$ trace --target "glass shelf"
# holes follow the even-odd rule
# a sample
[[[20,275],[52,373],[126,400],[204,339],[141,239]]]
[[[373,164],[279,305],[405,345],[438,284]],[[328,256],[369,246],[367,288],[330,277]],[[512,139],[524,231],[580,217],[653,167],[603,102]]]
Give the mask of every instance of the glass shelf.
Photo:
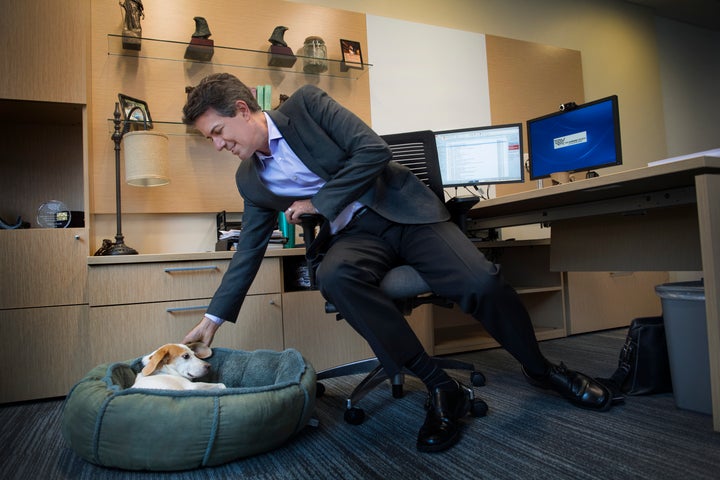
[[[364,62],[361,68],[346,68],[342,60],[327,59],[328,69],[321,73],[307,73],[303,71],[304,60],[316,60],[296,54],[297,59],[293,67],[277,67],[268,65],[269,55],[268,51],[255,50],[215,45],[213,58],[209,61],[201,61],[184,58],[186,49],[190,43],[177,41],[146,38],[141,38],[141,50],[123,49],[123,35],[108,34],[108,55],[193,63],[214,65],[228,67],[267,70],[299,75],[324,76],[352,79],[357,79],[363,76],[372,65]]]
[[[181,122],[159,121],[153,120],[152,123],[153,128],[148,130],[151,131],[158,132],[170,136],[195,136],[202,137],[200,131],[193,127],[186,125]],[[115,127],[113,119],[107,119],[108,133],[112,136]],[[130,131],[135,131],[142,130],[142,122],[132,122]],[[121,123],[121,130],[123,126],[123,123]],[[121,122],[126,121],[121,119]]]

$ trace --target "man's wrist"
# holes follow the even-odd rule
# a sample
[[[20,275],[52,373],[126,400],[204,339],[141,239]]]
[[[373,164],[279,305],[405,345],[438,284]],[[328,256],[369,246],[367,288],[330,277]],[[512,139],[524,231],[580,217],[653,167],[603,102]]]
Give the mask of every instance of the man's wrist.
[[[220,325],[224,322],[224,320],[214,315],[209,314],[205,313],[207,314],[204,314],[204,317],[211,321],[213,323],[219,326]]]

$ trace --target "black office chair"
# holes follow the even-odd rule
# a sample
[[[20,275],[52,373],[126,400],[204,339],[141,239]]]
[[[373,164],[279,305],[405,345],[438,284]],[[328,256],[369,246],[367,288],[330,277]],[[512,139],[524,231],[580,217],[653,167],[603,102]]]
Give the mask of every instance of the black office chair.
[[[434,135],[430,130],[382,136],[393,153],[393,160],[406,166],[444,202],[444,197]],[[363,422],[365,417],[364,411],[355,405],[378,385],[387,380],[391,381],[393,397],[399,398],[403,396],[404,373],[398,374],[390,378],[376,358],[372,358],[330,368],[317,373],[318,381],[336,377],[369,372],[346,399],[346,409],[344,417],[348,423],[357,425]],[[382,280],[380,286],[381,290],[394,300],[404,315],[408,315],[415,307],[425,304],[433,304],[451,308],[453,304],[447,300],[433,294],[430,288],[415,269],[408,265],[403,265],[391,269]],[[453,370],[471,371],[470,380],[473,386],[485,385],[485,378],[472,364],[449,358],[435,357],[441,368]],[[314,240],[321,217],[317,215],[305,215],[301,218],[305,244],[309,245]],[[471,414],[475,416],[484,416],[487,411],[487,404],[482,400],[473,398]],[[461,222],[468,207],[466,203],[459,210],[451,211],[454,221]],[[336,313],[338,320],[342,318],[330,302],[326,302],[325,309],[326,313]],[[311,288],[315,288],[315,275],[308,264]],[[324,385],[318,383],[318,397],[324,393]],[[453,208],[454,202],[448,206]]]

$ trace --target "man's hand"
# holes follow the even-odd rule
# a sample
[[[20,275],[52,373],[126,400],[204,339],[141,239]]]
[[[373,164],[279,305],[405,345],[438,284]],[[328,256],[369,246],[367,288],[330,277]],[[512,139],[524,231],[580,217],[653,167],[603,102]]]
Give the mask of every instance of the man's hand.
[[[203,318],[191,331],[187,333],[182,342],[184,344],[188,344],[194,342],[201,342],[208,346],[210,346],[214,338],[214,336],[220,325],[205,317]]]
[[[295,201],[284,213],[289,223],[294,224],[301,224],[300,216],[304,214],[315,214],[319,213],[312,203],[310,199],[308,199]]]

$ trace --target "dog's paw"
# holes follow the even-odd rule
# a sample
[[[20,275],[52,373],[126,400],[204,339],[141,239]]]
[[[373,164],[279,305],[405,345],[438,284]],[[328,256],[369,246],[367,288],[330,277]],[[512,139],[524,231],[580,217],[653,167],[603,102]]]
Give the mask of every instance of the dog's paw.
[[[225,389],[227,388],[225,384],[221,383],[218,383],[217,386],[217,388],[223,390],[221,389]]]

